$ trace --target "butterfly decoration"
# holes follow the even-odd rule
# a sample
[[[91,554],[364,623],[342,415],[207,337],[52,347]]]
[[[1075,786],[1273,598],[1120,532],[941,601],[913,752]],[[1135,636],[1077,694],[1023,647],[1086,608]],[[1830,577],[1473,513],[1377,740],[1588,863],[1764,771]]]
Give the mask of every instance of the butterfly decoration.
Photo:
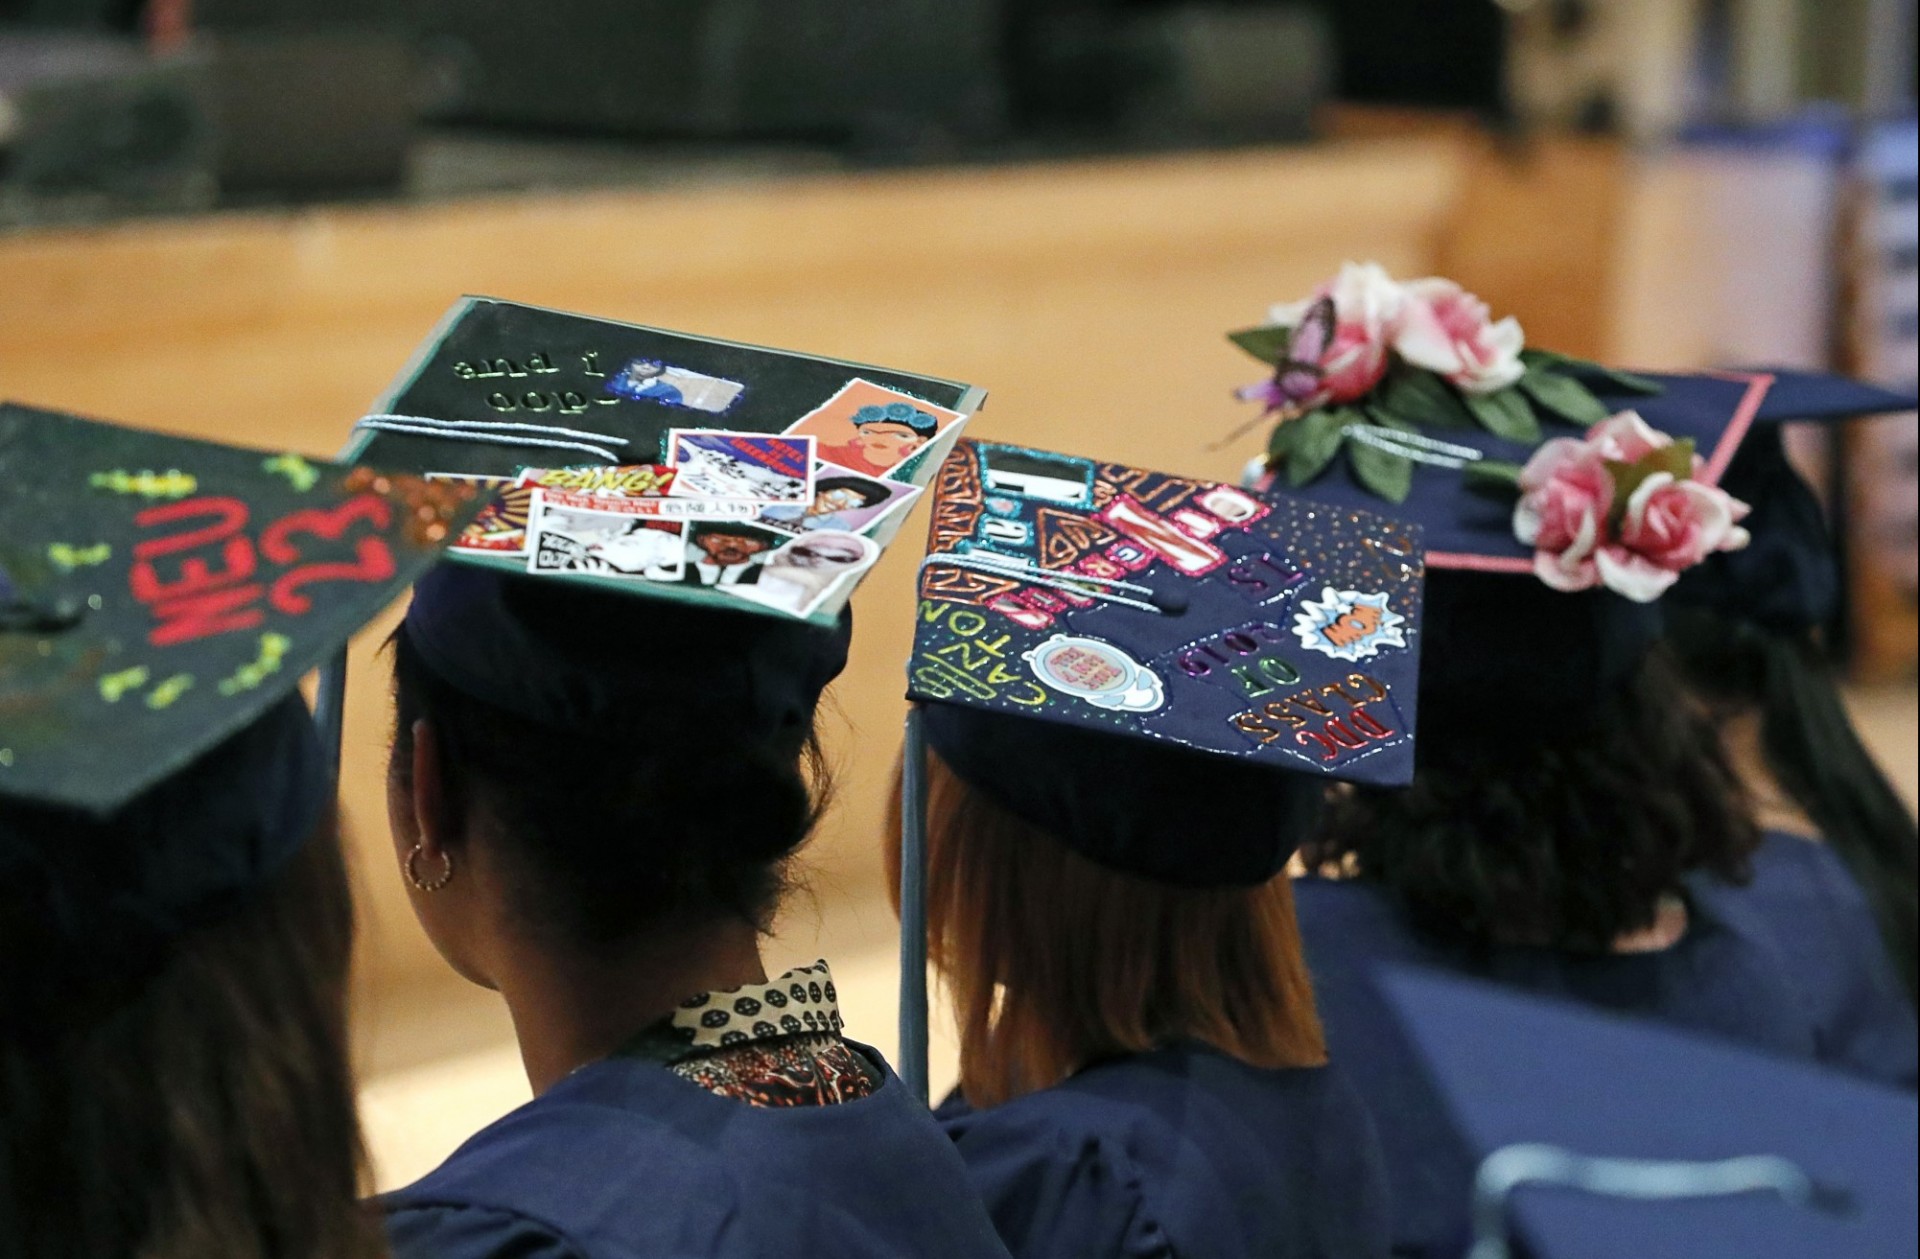
[[[1212,448],[1217,449],[1236,441],[1256,424],[1276,415],[1282,421],[1296,418],[1319,402],[1325,379],[1324,359],[1332,345],[1335,327],[1335,306],[1331,296],[1322,296],[1308,308],[1298,324],[1288,331],[1276,357],[1273,376],[1267,381],[1236,390],[1238,400],[1262,403],[1262,413],[1239,427]]]

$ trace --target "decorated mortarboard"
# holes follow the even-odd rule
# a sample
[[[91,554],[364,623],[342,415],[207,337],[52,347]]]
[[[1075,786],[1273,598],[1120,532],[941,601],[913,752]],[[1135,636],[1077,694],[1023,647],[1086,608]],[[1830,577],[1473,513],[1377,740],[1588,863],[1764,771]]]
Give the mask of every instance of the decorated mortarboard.
[[[1369,510],[1323,508],[1285,495],[1261,496],[1227,485],[1004,445],[963,441],[936,476],[928,554],[922,565],[915,639],[908,669],[910,699],[926,706],[929,738],[962,777],[1097,861],[1152,878],[1189,885],[1259,882],[1281,868],[1296,837],[1257,820],[1232,828],[1220,820],[1264,780],[1313,797],[1326,779],[1397,784],[1411,779],[1422,574],[1420,531]],[[1176,801],[1157,790],[1135,802],[1148,776],[1187,784]],[[1104,765],[1076,760],[1078,748],[1102,753]]]
[[[71,935],[148,941],[210,901],[244,889],[270,870],[310,831],[333,793],[332,773],[296,684],[424,571],[474,512],[466,489],[269,451],[245,450],[0,403],[0,656],[0,881],[21,889]]]
[[[451,558],[481,568],[833,626],[854,587],[872,566],[984,394],[978,388],[935,378],[483,298],[457,302],[371,414],[359,420],[349,459],[478,484],[491,497],[480,518],[455,541]]]
[[[1554,717],[1612,694],[1662,632],[1656,601],[1690,568],[1748,545],[1748,506],[1718,483],[1755,424],[1844,418],[1912,406],[1912,397],[1820,373],[1768,370],[1669,376],[1626,373],[1527,346],[1516,320],[1493,321],[1479,299],[1441,278],[1398,283],[1376,266],[1349,264],[1313,298],[1271,311],[1267,325],[1232,334],[1232,340],[1273,367],[1272,379],[1242,391],[1274,424],[1265,466],[1254,478],[1331,507],[1383,506],[1423,527],[1432,574],[1428,688],[1487,702],[1502,692],[1532,701],[1512,708],[1512,720]],[[1537,581],[1501,582],[1497,575],[1533,576]]]
[[[109,812],[261,714],[412,583],[472,514],[467,489],[273,452],[240,449],[4,404],[0,417],[0,593],[0,796],[100,813]]]
[[[915,636],[907,669],[910,718],[903,848],[903,1062],[917,1084],[924,1041],[923,940],[918,914],[924,817],[920,772],[923,740],[972,789],[1100,865],[1165,884],[1196,887],[1255,885],[1275,876],[1307,833],[1329,780],[1400,784],[1412,778],[1421,636],[1423,555],[1420,531],[1369,509],[1325,507],[1291,497],[1016,446],[961,441],[933,481],[929,547],[920,574]]]
[[[1266,463],[1274,481],[1320,503],[1358,507],[1384,503],[1425,527],[1430,568],[1535,574],[1560,591],[1606,588],[1639,602],[1658,598],[1684,570],[1709,555],[1744,545],[1744,504],[1731,500],[1718,482],[1754,424],[1833,419],[1912,409],[1913,396],[1822,373],[1771,369],[1684,375],[1626,373],[1526,345],[1515,319],[1492,320],[1481,301],[1443,278],[1396,282],[1377,266],[1349,264],[1311,299],[1271,310],[1268,324],[1231,334],[1235,342],[1273,368],[1273,379],[1240,392],[1274,422]]]
[[[1916,1250],[1916,1102],[1912,1094],[1666,1026],[1550,1002],[1478,983],[1414,971],[1393,971],[1379,980],[1479,1169],[1470,1201],[1476,1236],[1470,1259],[1506,1259],[1521,1252],[1542,1259],[1801,1259],[1806,1256],[1909,1257]]]

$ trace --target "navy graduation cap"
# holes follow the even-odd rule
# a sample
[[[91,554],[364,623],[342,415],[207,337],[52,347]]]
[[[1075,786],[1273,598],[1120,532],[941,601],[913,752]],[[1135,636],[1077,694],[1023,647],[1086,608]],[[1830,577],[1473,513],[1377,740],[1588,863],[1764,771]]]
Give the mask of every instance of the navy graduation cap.
[[[1746,595],[1756,600],[1772,581],[1817,581],[1821,574],[1781,551],[1771,523],[1792,509],[1743,500],[1720,484],[1752,432],[1790,420],[1831,420],[1913,407],[1913,397],[1821,373],[1780,370],[1637,376],[1524,345],[1515,320],[1490,321],[1485,305],[1444,279],[1395,282],[1377,267],[1349,265],[1312,300],[1274,309],[1267,325],[1232,334],[1232,340],[1273,367],[1273,380],[1241,392],[1275,420],[1267,459],[1254,484],[1287,486],[1307,500],[1341,509],[1382,505],[1424,528],[1430,573],[1428,668],[1421,687],[1455,713],[1499,693],[1516,698],[1500,718],[1513,732],[1579,719],[1633,671],[1663,631],[1659,600],[1687,576],[1706,568],[1758,583]],[[1750,561],[1750,510],[1769,535]],[[1804,587],[1780,595],[1791,604],[1818,602],[1822,592]]]
[[[985,395],[975,387],[930,377],[491,299],[468,297],[458,301],[356,431],[346,459],[477,483],[493,500],[449,554],[462,564],[718,609],[796,618],[831,629],[850,594],[900,528],[912,503]]]
[[[1544,1259],[1763,1259],[1811,1256],[1902,1256],[1916,1249],[1915,1127],[1920,1117],[1912,1094],[1655,1024],[1540,1000],[1470,981],[1413,971],[1391,971],[1379,980],[1479,1167],[1474,1193],[1475,1259],[1503,1259],[1522,1252]]]
[[[76,930],[102,917],[163,928],[200,905],[246,889],[304,839],[333,793],[332,772],[297,689],[299,680],[407,588],[473,515],[472,492],[458,486],[148,432],[10,404],[0,408],[0,664],[0,880],[40,888],[35,903]]]
[[[1258,884],[1278,873],[1308,828],[1327,781],[1402,784],[1412,779],[1424,559],[1421,530],[1363,508],[1338,508],[1095,460],[992,443],[961,441],[937,473],[908,676],[910,718],[903,853],[903,976],[914,985],[923,938],[915,918],[924,804],[917,798],[924,740],[969,786],[1098,863],[1136,876],[1193,888]],[[924,997],[909,990],[903,1000],[905,1058],[915,1070],[913,1012]]]

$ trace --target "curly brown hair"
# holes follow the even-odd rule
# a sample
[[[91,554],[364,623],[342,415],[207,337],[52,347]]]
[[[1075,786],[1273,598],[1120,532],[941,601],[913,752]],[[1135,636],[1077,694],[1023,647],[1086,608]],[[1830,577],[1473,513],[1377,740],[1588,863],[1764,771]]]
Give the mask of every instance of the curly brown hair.
[[[1662,897],[1679,891],[1686,874],[1707,870],[1736,883],[1750,878],[1749,860],[1761,838],[1709,716],[1695,705],[1664,649],[1657,649],[1578,721],[1561,728],[1504,729],[1479,705],[1423,703],[1415,782],[1403,790],[1362,787],[1337,793],[1301,855],[1309,868],[1350,874],[1389,889],[1418,929],[1459,945],[1527,944],[1587,952],[1604,952],[1620,937],[1652,926]]]

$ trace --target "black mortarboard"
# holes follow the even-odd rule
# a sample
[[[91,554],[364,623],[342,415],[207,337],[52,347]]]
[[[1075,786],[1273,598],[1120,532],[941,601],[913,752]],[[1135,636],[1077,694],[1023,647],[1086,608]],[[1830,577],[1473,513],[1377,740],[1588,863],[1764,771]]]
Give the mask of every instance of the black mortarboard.
[[[244,889],[272,870],[311,829],[332,792],[331,770],[296,688],[301,678],[403,591],[474,511],[465,489],[278,453],[246,450],[0,404],[0,665],[0,880],[39,888],[33,900],[67,927],[144,923],[158,931]]]
[[[1506,1259],[1510,1234],[1538,1259],[1762,1259],[1814,1256],[1911,1256],[1917,1247],[1914,1095],[1675,1028],[1556,1003],[1470,981],[1400,970],[1382,976],[1381,983],[1480,1168],[1473,1204],[1478,1242],[1471,1259]]]
[[[764,518],[752,502],[707,500],[683,485],[610,495],[584,469],[626,468],[666,484],[666,466],[683,448],[671,435],[696,430],[743,487],[759,472],[779,472],[789,485],[851,470],[876,482],[923,486],[985,394],[975,387],[931,377],[471,296],[455,304],[368,417],[361,419],[350,459],[429,474],[505,481],[496,534],[479,546],[456,545],[450,561],[698,606],[802,618],[831,631],[849,595],[905,520],[904,511],[884,512],[852,531],[832,531],[832,543],[795,538],[800,530],[780,517],[791,505],[768,500]],[[913,437],[887,445],[883,467],[856,448],[870,412],[906,425]],[[705,563],[696,539],[721,533],[752,538],[759,550],[723,565]],[[570,469],[564,475],[517,484],[526,469]],[[752,468],[756,448],[770,463]]]
[[[899,529],[904,513],[887,513],[858,530],[802,530],[791,522],[799,503],[760,516],[758,506],[655,488],[666,481],[670,435],[699,429],[730,457],[750,458],[753,441],[789,438],[826,465],[833,442],[851,437],[863,409],[904,408],[925,425],[926,447],[864,478],[884,501],[901,485],[923,485],[983,392],[954,382],[488,299],[467,298],[455,305],[364,425],[354,456],[445,474],[512,477],[525,467],[570,469],[536,479],[524,554],[456,550],[417,587],[404,632],[429,668],[460,691],[548,727],[632,717],[686,721],[704,713],[729,720],[745,739],[757,731],[778,739],[807,724],[823,687],[844,668],[850,625],[846,598]],[[584,542],[579,560],[544,565],[546,511],[553,509],[612,519],[611,542]],[[600,561],[622,543],[623,511],[640,531],[665,524],[674,542],[658,567],[619,572]],[[751,544],[717,559],[708,548],[722,538]]]

